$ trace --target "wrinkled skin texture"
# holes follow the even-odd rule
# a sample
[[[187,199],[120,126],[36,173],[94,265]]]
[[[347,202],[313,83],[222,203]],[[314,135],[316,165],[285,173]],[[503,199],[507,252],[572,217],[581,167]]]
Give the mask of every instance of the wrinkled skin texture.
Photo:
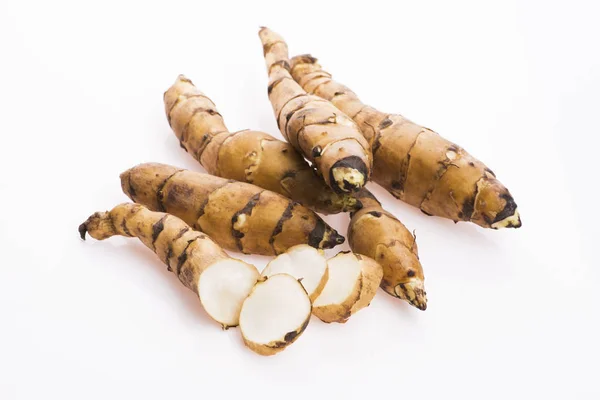
[[[306,91],[329,101],[352,118],[359,126],[364,136],[372,146],[374,160],[373,171],[373,180],[381,185],[397,198],[417,207],[425,214],[448,218],[454,221],[470,221],[485,228],[521,227],[521,223],[516,204],[510,193],[496,178],[492,171],[462,148],[438,135],[434,131],[416,124],[400,115],[383,113],[362,103],[349,88],[331,79],[331,75],[322,69],[315,58],[308,55],[296,56],[292,61],[292,76]]]
[[[155,163],[145,163],[132,168],[121,174],[121,185],[123,190],[133,201],[144,205],[152,210],[167,212],[180,218],[195,229],[204,232],[224,248],[249,254],[277,255],[298,244],[308,244],[316,248],[330,248],[342,243],[344,238],[328,225],[313,211],[280,195],[250,184],[225,179],[205,174],[179,169],[168,165]]]
[[[139,204],[123,203],[106,212],[97,212],[90,216],[79,228],[82,239],[85,239],[86,233],[98,240],[103,240],[116,235],[128,237],[136,237],[158,256],[162,262],[166,264],[169,271],[173,272],[186,287],[198,294],[198,280],[202,272],[211,265],[218,261],[230,258],[220,246],[203,233],[192,230],[185,222],[178,218],[162,212],[154,212]]]
[[[184,76],[180,75],[175,82],[164,94],[165,110],[169,123],[183,148],[198,161],[211,174],[225,178],[250,183],[280,194],[324,214],[333,214],[352,209],[356,201],[349,195],[332,191],[290,144],[281,141],[263,132],[245,130],[232,133],[228,131],[214,103],[199,90]]]
[[[359,191],[367,182],[371,175],[372,157],[369,144],[362,135],[357,125],[346,115],[330,103],[315,96],[309,95],[296,83],[290,74],[287,45],[279,35],[265,27],[259,31],[269,76],[268,94],[281,132],[288,142],[313,164],[326,182],[336,193]]]
[[[424,289],[424,276],[422,267],[420,262],[415,238],[401,222],[390,213],[384,210],[376,199],[368,191],[361,191],[359,200],[363,208],[353,214],[348,229],[348,241],[352,251],[369,257],[378,262],[383,268],[383,278],[380,286],[389,294],[407,301],[412,305],[422,310],[426,310],[427,304],[426,293]]]

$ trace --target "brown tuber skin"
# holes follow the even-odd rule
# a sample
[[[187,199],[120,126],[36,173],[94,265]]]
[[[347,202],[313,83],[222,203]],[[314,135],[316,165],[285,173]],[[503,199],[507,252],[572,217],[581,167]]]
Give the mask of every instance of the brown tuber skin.
[[[98,240],[103,240],[116,235],[128,237],[137,237],[165,263],[169,271],[173,272],[186,287],[198,294],[198,280],[202,272],[208,267],[218,261],[231,258],[214,241],[205,234],[192,230],[188,225],[178,218],[168,214],[151,211],[139,204],[124,203],[114,207],[110,212],[97,212],[91,215],[79,228],[81,238],[85,239],[86,233]]]
[[[152,210],[168,212],[180,218],[195,229],[204,232],[224,248],[249,254],[276,255],[284,252],[294,245],[307,244],[319,249],[331,248],[344,242],[344,238],[328,225],[313,211],[280,195],[247,183],[233,181],[209,175],[180,169],[168,165],[155,163],[145,163],[132,168],[121,174],[121,185],[123,190],[133,201],[144,205]]]
[[[279,35],[267,28],[262,28],[259,33],[263,47],[269,78],[268,94],[281,132],[288,142],[313,164],[329,186],[338,193],[359,191],[370,177],[372,165],[372,156],[369,144],[362,135],[357,125],[346,115],[330,103],[315,96],[309,95],[296,83],[290,74],[290,68],[287,45]]]
[[[433,131],[416,124],[397,114],[386,114],[362,103],[350,89],[331,79],[331,75],[322,69],[315,58],[307,54],[292,58],[292,76],[308,92],[330,101],[338,108],[349,115],[360,127],[364,136],[372,146],[374,159],[373,180],[381,185],[397,198],[419,208],[423,213],[451,219],[455,221],[470,221],[485,228],[521,227],[521,223],[516,204],[508,190],[497,180],[493,172],[459,146],[443,138]]]
[[[401,298],[421,309],[426,307],[425,291],[411,296],[407,291],[412,287],[400,286],[412,282],[418,287],[423,288],[423,271],[418,257],[415,239],[399,220],[383,210],[370,192],[363,188],[352,196],[333,192],[313,171],[303,158],[287,143],[261,132],[251,131],[229,132],[212,101],[196,88],[190,80],[180,75],[172,86],[165,92],[164,99],[167,117],[182,146],[203,165],[209,173],[223,177],[247,182],[279,193],[323,213],[335,213],[343,211],[355,211],[364,206],[365,210],[351,219],[348,231],[350,235],[356,232],[356,244],[349,242],[352,251],[375,258],[382,251],[387,249],[385,261],[378,259],[384,267],[382,286],[392,296]],[[385,218],[372,228],[371,211],[385,213]],[[408,276],[409,270],[414,271],[415,276]],[[378,234],[370,235],[371,230]]]
[[[291,145],[262,132],[247,130],[230,133],[226,126],[214,103],[199,90],[185,76],[180,75],[175,82],[164,94],[165,111],[170,125],[183,148],[198,161],[210,174],[243,182],[251,183],[294,200],[321,213],[330,214],[351,210],[357,202],[349,194],[333,192],[295,150]]]
[[[401,222],[390,213],[384,210],[380,204],[370,192],[363,190],[357,196],[362,208],[353,214],[348,229],[348,241],[353,252],[365,255],[377,261],[383,268],[383,278],[381,282],[381,288],[391,295],[399,298],[422,310],[427,309],[427,300],[424,288],[424,276],[422,267],[419,260],[416,239]]]

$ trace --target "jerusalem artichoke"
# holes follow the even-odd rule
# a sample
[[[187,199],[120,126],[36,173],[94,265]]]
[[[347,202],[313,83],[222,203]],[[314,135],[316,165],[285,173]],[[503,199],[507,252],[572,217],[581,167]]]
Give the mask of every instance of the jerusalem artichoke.
[[[179,218],[160,212],[153,212],[138,204],[125,203],[114,207],[111,211],[93,213],[79,228],[81,238],[85,239],[86,233],[98,240],[103,240],[116,235],[138,238],[166,264],[168,270],[173,272],[186,287],[198,294],[203,307],[212,318],[226,328],[238,325],[242,304],[259,278],[259,274],[255,266],[230,257],[207,235],[193,230]]]
[[[254,287],[249,295],[243,303],[240,316],[240,327],[244,343],[252,350],[261,355],[273,355],[281,351],[297,340],[299,336],[303,333],[309,322],[312,308],[310,300],[304,288],[297,279],[287,274],[276,274],[269,277],[263,277]]]
[[[181,74],[175,82],[164,94],[165,111],[170,125],[180,142],[181,147],[201,163],[210,174],[253,184],[285,196],[319,212],[329,214],[350,210],[356,203],[353,197],[345,193],[337,193],[330,189],[289,143],[283,142],[263,132],[246,130],[230,133],[225,125],[222,117],[211,100],[193,85],[191,81]]]
[[[322,69],[315,58],[309,55],[294,57],[292,61],[292,76],[308,92],[327,100],[353,118],[372,147],[374,159],[373,180],[381,185],[397,198],[419,208],[423,213],[448,218],[456,221],[470,221],[486,228],[521,227],[521,222],[516,203],[510,193],[496,178],[495,174],[481,162],[457,145],[443,138],[433,131],[418,125],[400,115],[383,113],[362,103],[349,88],[332,80],[331,75]]]
[[[363,190],[357,197],[362,208],[352,215],[348,230],[348,241],[352,251],[368,256],[380,263],[383,268],[383,278],[380,286],[389,294],[407,301],[412,305],[422,310],[426,310],[427,304],[426,293],[424,287],[424,276],[422,267],[419,259],[416,239],[400,221],[390,213],[384,210],[372,194]]]
[[[124,192],[134,201],[157,211],[165,211],[180,218],[191,226],[211,236],[218,244],[227,249],[250,254],[277,255],[298,244],[307,244],[316,248],[330,248],[344,242],[344,238],[328,225],[313,211],[280,195],[247,183],[238,182],[200,173],[193,172],[158,163],[145,163],[132,168],[121,174],[121,185]]]
[[[281,133],[302,155],[314,164],[327,184],[336,192],[356,192],[365,185],[371,174],[372,158],[370,146],[361,133],[357,125],[346,115],[330,103],[315,96],[309,95],[296,83],[290,74],[287,45],[279,35],[267,28],[262,28],[259,33],[263,47],[269,78],[268,93]]]
[[[294,277],[300,281],[312,301],[319,296],[328,280],[328,272],[327,261],[324,256],[322,250],[318,250],[307,245],[299,245],[291,248],[268,263],[261,275],[267,277],[281,273],[286,273]]]
[[[349,317],[368,305],[375,295],[382,278],[383,271],[380,264],[368,257],[350,252],[341,252],[327,262],[329,271],[329,278],[322,292],[313,302],[313,314],[323,321],[345,323]]]

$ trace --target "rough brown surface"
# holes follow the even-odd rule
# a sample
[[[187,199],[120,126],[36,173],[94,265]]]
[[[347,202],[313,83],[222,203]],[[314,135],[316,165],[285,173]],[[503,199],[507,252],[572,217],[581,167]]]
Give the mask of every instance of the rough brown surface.
[[[289,143],[307,159],[313,163],[327,184],[336,192],[355,192],[365,185],[371,174],[372,160],[370,147],[357,126],[349,117],[330,103],[315,96],[309,95],[296,83],[290,74],[287,45],[279,35],[267,28],[262,28],[259,33],[262,42],[269,78],[268,93],[280,130]]]
[[[131,237],[137,237],[167,265],[168,270],[173,272],[186,287],[198,294],[198,280],[202,272],[208,267],[218,261],[230,258],[219,245],[209,238],[206,234],[192,230],[185,222],[174,216],[160,212],[154,212],[139,204],[123,203],[106,212],[97,212],[91,215],[78,229],[83,240],[87,234],[98,240],[103,240],[116,235]]]
[[[330,101],[338,108],[354,119],[361,129],[364,136],[372,146],[374,159],[373,180],[381,185],[396,197],[422,210],[425,214],[443,217],[458,221],[471,221],[485,228],[520,227],[521,223],[516,204],[508,190],[498,181],[492,171],[462,148],[440,136],[432,130],[416,124],[400,115],[383,113],[361,102],[355,93],[345,86],[331,79],[331,75],[322,69],[314,57],[303,55],[292,59],[292,73],[295,80],[309,93]]]
[[[288,197],[308,207],[325,214],[337,213],[351,209],[356,201],[348,194],[335,192],[331,190],[290,144],[279,140],[263,132],[245,130],[232,133],[228,131],[214,103],[181,74],[175,82],[164,94],[165,111],[169,122],[182,147],[200,163],[211,174],[226,178],[253,184]]]
[[[316,248],[330,248],[342,243],[345,239],[328,225],[313,211],[280,195],[247,183],[228,180],[210,175],[179,169],[168,165],[155,163],[145,163],[132,168],[121,174],[121,185],[124,192],[134,201],[157,211],[165,211],[178,217],[194,228],[204,232],[224,248],[249,254],[277,255],[298,244],[308,244]]]
[[[412,305],[422,310],[426,310],[427,304],[426,294],[424,290],[424,276],[422,267],[419,259],[416,239],[400,221],[390,213],[384,210],[376,199],[364,189],[358,198],[362,206],[360,210],[353,214],[348,230],[348,241],[353,252],[367,256],[378,262],[383,268],[383,278],[380,286],[389,294],[407,301]]]

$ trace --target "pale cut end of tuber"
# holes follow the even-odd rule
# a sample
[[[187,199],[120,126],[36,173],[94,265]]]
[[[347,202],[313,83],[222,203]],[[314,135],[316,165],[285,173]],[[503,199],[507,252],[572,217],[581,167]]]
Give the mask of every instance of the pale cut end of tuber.
[[[269,263],[262,272],[263,276],[269,277],[276,274],[285,273],[290,275],[299,280],[313,302],[321,293],[328,279],[328,272],[327,261],[324,256],[322,251],[307,245],[298,245],[289,249],[284,253],[278,256]]]
[[[336,183],[338,187],[342,188],[348,192],[353,192],[358,190],[364,186],[365,182],[365,176],[359,171],[353,168],[347,167],[340,167],[332,169],[332,174]]]
[[[200,300],[204,308],[211,318],[222,325],[223,329],[234,327],[239,325],[239,318],[243,302],[247,298],[260,276],[258,270],[254,266],[237,259],[226,259],[215,263],[208,267],[200,276],[198,284],[198,291]]]
[[[368,305],[374,296],[383,276],[383,271],[381,265],[367,257],[349,252],[342,252],[328,260],[329,278],[321,294],[313,303],[313,314],[323,321],[329,323],[333,322],[344,323],[352,315]]]
[[[515,209],[513,214],[499,221],[493,223],[491,226],[492,229],[511,228],[519,228],[522,224],[521,220],[520,215],[517,209]]]
[[[408,302],[412,305],[424,311],[427,307],[427,300],[426,293],[424,289],[424,282],[420,279],[413,278],[405,283],[401,283],[397,285],[394,289],[396,295],[400,298]]]
[[[243,303],[241,311],[239,324],[244,342],[248,348],[261,355],[269,356],[278,353],[294,342],[303,332],[310,321],[311,311],[311,302],[304,288],[296,278],[287,274],[276,274],[262,280],[257,283]]]

